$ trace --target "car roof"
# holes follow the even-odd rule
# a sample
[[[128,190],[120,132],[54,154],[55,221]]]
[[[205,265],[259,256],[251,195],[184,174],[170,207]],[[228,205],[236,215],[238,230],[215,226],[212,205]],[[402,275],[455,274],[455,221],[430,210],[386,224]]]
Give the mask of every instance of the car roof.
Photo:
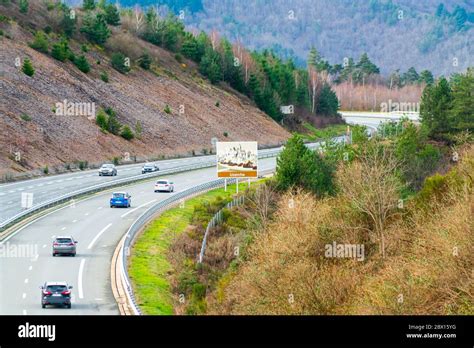
[[[49,281],[44,283],[46,284],[44,285],[49,286],[56,286],[54,285],[66,286],[68,285],[67,282],[63,281]]]
[[[66,238],[75,239],[71,236],[56,236],[55,239],[64,238]]]
[[[162,181],[170,182],[172,180],[164,179],[160,179],[158,180],[157,181],[157,182]]]
[[[114,195],[117,194],[128,194],[128,192],[120,191],[118,191],[116,192],[111,193]]]
[[[149,162],[148,162],[144,164],[145,166],[148,165],[155,165],[155,163]]]
[[[102,164],[102,166],[114,166],[114,164],[110,163],[106,163]]]

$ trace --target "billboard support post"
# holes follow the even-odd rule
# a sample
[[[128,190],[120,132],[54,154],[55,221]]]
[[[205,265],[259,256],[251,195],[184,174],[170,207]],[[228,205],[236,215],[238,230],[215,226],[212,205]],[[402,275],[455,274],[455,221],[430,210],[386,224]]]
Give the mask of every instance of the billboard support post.
[[[239,178],[236,178],[236,192],[238,195],[239,191]]]
[[[227,191],[227,180],[225,177],[224,182],[224,187],[226,193]]]
[[[250,190],[251,181],[250,183],[250,178],[248,178],[248,187]]]

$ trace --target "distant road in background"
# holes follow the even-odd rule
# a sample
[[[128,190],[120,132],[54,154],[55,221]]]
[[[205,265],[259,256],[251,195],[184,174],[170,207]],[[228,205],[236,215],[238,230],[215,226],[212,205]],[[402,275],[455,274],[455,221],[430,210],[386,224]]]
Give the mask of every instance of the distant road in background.
[[[388,113],[384,112],[356,111],[339,111],[345,121],[349,124],[355,124],[364,125],[374,130],[376,130],[380,124],[385,122],[392,121],[398,121],[402,118],[405,117],[414,122],[418,124],[420,116],[418,112],[394,112]]]

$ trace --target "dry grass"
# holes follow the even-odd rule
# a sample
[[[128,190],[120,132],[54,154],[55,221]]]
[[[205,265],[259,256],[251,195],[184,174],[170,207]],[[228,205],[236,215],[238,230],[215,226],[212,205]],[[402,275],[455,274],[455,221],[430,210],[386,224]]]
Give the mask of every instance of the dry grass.
[[[308,194],[300,192],[294,195],[288,194],[281,199],[276,217],[263,232],[256,233],[254,242],[249,250],[248,261],[222,279],[209,304],[208,313],[217,314],[445,314],[474,314],[474,233],[473,224],[474,202],[472,175],[474,171],[474,145],[463,153],[461,163],[447,174],[447,178],[443,184],[444,196],[450,199],[435,200],[436,192],[421,196],[427,203],[420,206],[418,199],[406,206],[407,214],[399,215],[387,225],[387,254],[385,259],[380,258],[376,245],[366,240],[366,229],[371,228],[369,221],[347,204],[343,197],[339,197],[318,201]],[[333,259],[324,257],[324,245],[333,241],[340,243],[364,243],[366,247],[364,263],[349,259]],[[292,198],[295,208],[289,208],[289,203]]]

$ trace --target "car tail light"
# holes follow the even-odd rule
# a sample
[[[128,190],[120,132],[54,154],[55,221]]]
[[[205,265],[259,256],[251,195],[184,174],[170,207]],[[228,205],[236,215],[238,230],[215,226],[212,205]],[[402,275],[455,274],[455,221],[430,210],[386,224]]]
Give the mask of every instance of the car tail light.
[[[67,246],[73,246],[76,244],[72,242],[67,244],[69,245]]]
[[[170,185],[166,184],[163,186],[167,187]]]
[[[66,290],[61,293],[63,295],[70,295],[71,293],[71,291],[70,290]]]
[[[43,294],[46,295],[50,295],[53,293],[49,291],[43,291]]]
[[[60,244],[56,242],[55,243],[54,241],[53,246],[58,246]]]

